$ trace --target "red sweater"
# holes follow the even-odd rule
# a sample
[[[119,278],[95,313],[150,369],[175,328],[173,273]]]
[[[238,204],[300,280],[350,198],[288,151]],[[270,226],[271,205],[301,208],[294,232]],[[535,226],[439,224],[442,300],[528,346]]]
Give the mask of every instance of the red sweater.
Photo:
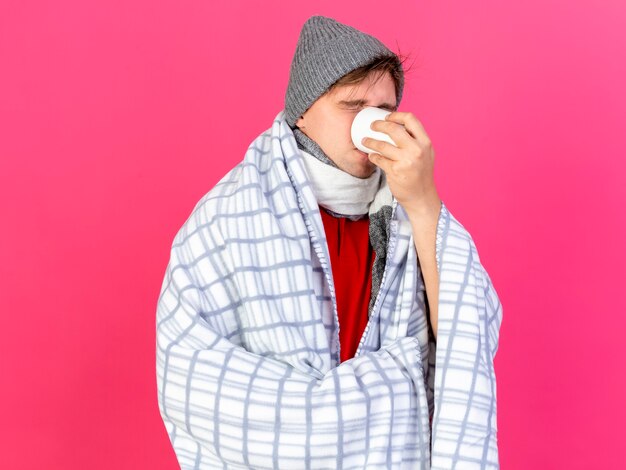
[[[321,205],[320,209],[330,254],[330,260],[336,296],[339,324],[340,354],[340,361],[344,362],[354,356],[368,320],[368,305],[370,300],[372,279],[372,267],[375,257],[375,253],[369,241],[369,217],[354,221],[344,217],[337,218],[329,214]]]

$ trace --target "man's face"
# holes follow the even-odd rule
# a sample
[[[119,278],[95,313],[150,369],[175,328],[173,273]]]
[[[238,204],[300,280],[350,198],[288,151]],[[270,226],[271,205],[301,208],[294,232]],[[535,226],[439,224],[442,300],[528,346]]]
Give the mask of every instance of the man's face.
[[[373,106],[393,111],[396,107],[396,95],[394,82],[388,71],[374,83],[380,72],[376,72],[369,75],[361,84],[340,86],[318,98],[296,123],[307,136],[316,142],[329,158],[342,170],[358,178],[366,178],[373,174],[376,169],[376,165],[369,161],[367,154],[356,149],[351,139],[351,125],[357,113],[366,106]]]

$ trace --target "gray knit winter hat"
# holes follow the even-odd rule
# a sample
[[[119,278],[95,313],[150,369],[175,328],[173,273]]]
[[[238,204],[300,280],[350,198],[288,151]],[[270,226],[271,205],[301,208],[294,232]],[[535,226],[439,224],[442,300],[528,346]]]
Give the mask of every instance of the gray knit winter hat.
[[[390,50],[379,40],[350,26],[338,22],[334,19],[322,16],[312,16],[305,23],[302,28],[291,65],[289,80],[285,97],[285,115],[287,123],[294,129],[296,122],[308,108],[338,80],[346,74],[380,57],[395,57],[402,68],[398,56]],[[404,74],[402,72],[396,98],[399,106],[404,84]]]

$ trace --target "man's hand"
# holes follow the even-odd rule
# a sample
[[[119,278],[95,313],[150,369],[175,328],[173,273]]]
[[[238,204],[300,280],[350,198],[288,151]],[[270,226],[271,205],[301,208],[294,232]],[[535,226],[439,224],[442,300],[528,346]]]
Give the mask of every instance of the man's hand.
[[[376,131],[384,132],[391,137],[397,146],[371,138],[364,138],[362,144],[378,152],[369,155],[369,159],[383,170],[392,193],[406,211],[412,226],[415,245],[424,279],[430,314],[430,320],[435,338],[437,334],[439,278],[436,266],[436,231],[441,205],[441,201],[436,190],[433,173],[434,165],[434,151],[431,142],[422,125],[412,113],[404,112],[392,112],[383,120],[375,120],[370,127]]]
[[[434,160],[434,151],[431,142],[422,125],[411,112],[392,112],[383,120],[377,120],[372,123],[371,128],[376,131],[383,132],[390,136],[397,145],[397,147],[389,143],[370,138],[364,138],[362,144],[377,152],[369,155],[370,160],[384,171],[391,191],[394,196],[407,212],[430,212],[439,210],[440,202],[436,189],[433,176]]]

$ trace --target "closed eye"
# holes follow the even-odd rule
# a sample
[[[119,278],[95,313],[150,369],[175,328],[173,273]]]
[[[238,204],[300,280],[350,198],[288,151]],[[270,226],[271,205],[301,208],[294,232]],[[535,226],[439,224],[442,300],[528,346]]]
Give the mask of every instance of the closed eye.
[[[370,106],[361,100],[355,101],[347,101],[343,100],[345,101],[340,101],[340,105],[350,110],[360,110],[366,106]],[[385,104],[378,106],[378,107],[387,111],[392,112],[395,110],[395,107],[388,104]]]

